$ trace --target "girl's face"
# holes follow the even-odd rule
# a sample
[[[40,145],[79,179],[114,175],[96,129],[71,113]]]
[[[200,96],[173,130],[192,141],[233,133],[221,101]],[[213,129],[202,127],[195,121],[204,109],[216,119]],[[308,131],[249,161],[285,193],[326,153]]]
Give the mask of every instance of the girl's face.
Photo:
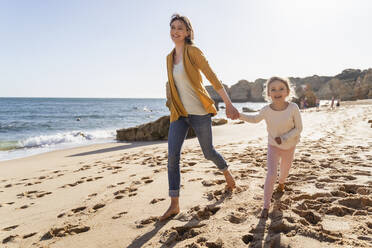
[[[269,85],[268,96],[270,96],[273,103],[281,103],[285,101],[287,96],[289,95],[289,90],[283,82],[277,80],[272,82]]]
[[[174,43],[184,43],[185,39],[189,34],[189,30],[188,32],[186,26],[181,20],[176,20],[171,23],[170,32],[171,39],[172,39]]]

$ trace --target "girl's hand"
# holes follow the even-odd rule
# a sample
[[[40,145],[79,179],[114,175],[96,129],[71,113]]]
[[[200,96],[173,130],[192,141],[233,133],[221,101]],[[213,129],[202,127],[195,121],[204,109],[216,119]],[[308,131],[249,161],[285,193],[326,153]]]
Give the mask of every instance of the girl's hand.
[[[276,137],[275,140],[277,143],[278,144],[280,145],[282,142],[282,141],[280,137]]]

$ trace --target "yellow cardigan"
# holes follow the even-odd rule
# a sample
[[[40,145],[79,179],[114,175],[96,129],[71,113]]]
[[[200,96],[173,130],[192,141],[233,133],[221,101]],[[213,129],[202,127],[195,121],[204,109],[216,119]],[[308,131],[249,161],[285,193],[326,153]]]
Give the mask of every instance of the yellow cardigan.
[[[185,71],[188,77],[206,112],[211,113],[214,117],[217,113],[214,103],[203,84],[200,72],[201,70],[216,91],[220,90],[223,86],[215,74],[210,67],[208,62],[201,50],[193,45],[185,44],[183,55],[183,63]],[[171,53],[167,57],[167,70],[168,74],[167,93],[167,105],[170,110],[170,122],[178,120],[180,116],[187,117],[188,114],[181,101],[173,78],[173,55],[176,49],[173,49]]]

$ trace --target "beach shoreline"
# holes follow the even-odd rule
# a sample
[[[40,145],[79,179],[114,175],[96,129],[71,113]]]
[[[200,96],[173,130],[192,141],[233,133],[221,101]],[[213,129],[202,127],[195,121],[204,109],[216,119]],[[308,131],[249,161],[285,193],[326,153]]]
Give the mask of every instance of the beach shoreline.
[[[182,162],[181,213],[166,223],[157,223],[155,217],[161,215],[169,205],[166,167],[167,163],[167,142],[120,142],[98,144],[48,152],[27,157],[0,162],[0,241],[6,247],[76,247],[76,243],[83,247],[212,247],[243,247],[264,244],[296,247],[300,243],[305,247],[371,247],[372,221],[371,177],[372,173],[371,133],[372,99],[352,102],[341,102],[341,106],[331,110],[323,106],[318,112],[315,108],[302,111],[304,127],[301,141],[296,150],[295,160],[288,179],[287,190],[282,196],[275,195],[269,219],[265,222],[257,217],[262,206],[263,186],[265,175],[267,136],[264,122],[257,124],[239,123],[231,120],[227,125],[213,127],[215,148],[225,157],[239,186],[239,190],[229,196],[223,192],[224,178],[211,162],[204,159],[196,138],[186,140],[182,151]]]

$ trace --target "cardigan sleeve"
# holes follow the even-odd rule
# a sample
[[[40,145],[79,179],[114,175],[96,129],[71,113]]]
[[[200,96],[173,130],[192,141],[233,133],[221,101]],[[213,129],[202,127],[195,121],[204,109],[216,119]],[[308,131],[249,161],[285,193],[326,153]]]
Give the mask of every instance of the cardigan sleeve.
[[[203,73],[207,79],[212,85],[215,90],[217,91],[223,88],[223,86],[218,78],[211,68],[207,60],[202,51],[198,48],[194,46],[190,46],[190,54],[193,60],[196,65]]]
[[[302,123],[302,121],[299,109],[297,105],[298,104],[294,104],[292,116],[294,123],[294,128],[290,130],[290,131],[280,136],[283,141],[286,141],[291,138],[295,136],[300,136],[300,132],[301,133],[303,128]]]

